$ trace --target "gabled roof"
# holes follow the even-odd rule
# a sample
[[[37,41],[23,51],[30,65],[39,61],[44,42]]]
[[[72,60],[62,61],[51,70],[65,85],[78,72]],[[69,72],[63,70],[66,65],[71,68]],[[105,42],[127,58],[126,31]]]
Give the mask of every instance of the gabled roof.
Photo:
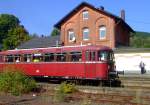
[[[54,36],[42,37],[35,37],[28,41],[24,43],[17,47],[19,49],[25,49],[36,48],[40,48],[51,47],[56,46],[56,42],[57,40],[59,44],[60,40],[60,35],[56,35],[58,36]]]
[[[53,26],[55,27],[59,29],[60,29],[61,25],[65,22],[67,21],[65,20],[68,20],[72,15],[73,17],[73,14],[78,12],[82,7],[86,6],[92,9],[104,14],[113,18],[117,21],[119,21],[123,23],[131,32],[134,32],[134,30],[121,18],[120,17],[113,14],[105,10],[104,10],[97,8],[90,4],[86,2],[83,2],[80,4],[71,11],[59,21]]]

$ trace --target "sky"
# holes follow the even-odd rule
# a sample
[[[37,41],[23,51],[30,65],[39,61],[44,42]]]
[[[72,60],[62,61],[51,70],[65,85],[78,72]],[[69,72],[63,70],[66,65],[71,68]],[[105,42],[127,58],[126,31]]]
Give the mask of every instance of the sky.
[[[22,25],[27,29],[30,34],[34,34],[35,33],[39,35],[50,35],[54,25],[55,24],[73,9],[82,2],[84,1],[82,0],[0,0],[0,14],[12,14],[19,18],[19,21],[20,19]],[[114,14],[118,16],[120,15],[120,11],[124,8],[126,16],[126,21],[135,31],[139,31],[150,32],[150,0],[83,0],[95,6],[96,7],[104,6],[105,10]]]

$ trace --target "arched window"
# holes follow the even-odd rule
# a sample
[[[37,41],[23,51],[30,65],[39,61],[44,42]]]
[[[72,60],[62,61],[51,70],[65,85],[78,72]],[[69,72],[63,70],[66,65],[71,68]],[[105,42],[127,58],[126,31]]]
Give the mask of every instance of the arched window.
[[[106,27],[104,26],[100,26],[99,29],[99,39],[105,39],[106,37]]]
[[[71,42],[75,40],[75,34],[73,30],[71,28],[68,32],[68,38],[69,42]]]
[[[83,10],[82,17],[83,15],[83,20],[85,20],[89,18],[89,13],[86,9],[84,12]]]
[[[84,28],[83,31],[83,40],[89,40],[89,28]]]

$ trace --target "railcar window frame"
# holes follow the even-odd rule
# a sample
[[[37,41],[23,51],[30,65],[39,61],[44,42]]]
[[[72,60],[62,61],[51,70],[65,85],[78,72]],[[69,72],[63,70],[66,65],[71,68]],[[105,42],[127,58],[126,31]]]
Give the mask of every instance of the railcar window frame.
[[[57,63],[58,62],[66,62],[67,60],[67,53],[65,52],[61,52],[63,53],[55,53]]]
[[[98,61],[114,61],[114,53],[111,51],[104,50],[102,51],[98,51]],[[103,55],[102,56],[102,54],[103,54]]]
[[[55,54],[53,53],[45,53],[43,54],[44,58],[43,62],[51,62],[55,61]],[[46,59],[46,57],[47,57],[47,58]],[[52,59],[51,60],[51,58],[52,58]]]
[[[0,55],[0,62],[3,62],[3,55]]]
[[[91,58],[90,56],[91,61],[96,61],[96,51],[91,51]]]
[[[5,58],[5,62],[10,63],[14,62],[14,56],[10,54],[11,55],[6,55]],[[12,59],[9,59],[10,58]]]
[[[85,57],[86,61],[95,61],[96,59],[96,51],[91,50],[93,51],[89,50],[87,50],[85,53]]]
[[[81,62],[82,60],[82,52],[80,51],[71,51],[73,52],[69,52],[70,60],[72,62]]]
[[[114,57],[114,52],[110,51],[109,54],[109,59],[110,61],[114,61],[115,60]]]
[[[86,61],[90,61],[90,51],[88,49],[85,53],[85,59]]]
[[[32,62],[33,54],[24,54],[23,57],[23,62]]]
[[[14,57],[14,62],[18,62],[17,63],[21,62],[21,54],[15,54]]]
[[[33,62],[43,62],[43,57],[42,53],[34,53],[32,59],[33,57]]]

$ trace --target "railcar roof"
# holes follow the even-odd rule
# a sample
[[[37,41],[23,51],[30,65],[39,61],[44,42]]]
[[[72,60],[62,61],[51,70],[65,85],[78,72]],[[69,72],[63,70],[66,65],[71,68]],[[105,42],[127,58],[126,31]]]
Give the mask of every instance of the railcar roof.
[[[67,52],[79,51],[86,50],[111,50],[110,48],[106,46],[94,45],[84,45],[80,46],[69,46],[55,47],[41,48],[26,49],[21,49],[9,50],[0,52],[0,54],[8,54],[6,55],[11,54],[26,54],[41,53],[52,53]]]

